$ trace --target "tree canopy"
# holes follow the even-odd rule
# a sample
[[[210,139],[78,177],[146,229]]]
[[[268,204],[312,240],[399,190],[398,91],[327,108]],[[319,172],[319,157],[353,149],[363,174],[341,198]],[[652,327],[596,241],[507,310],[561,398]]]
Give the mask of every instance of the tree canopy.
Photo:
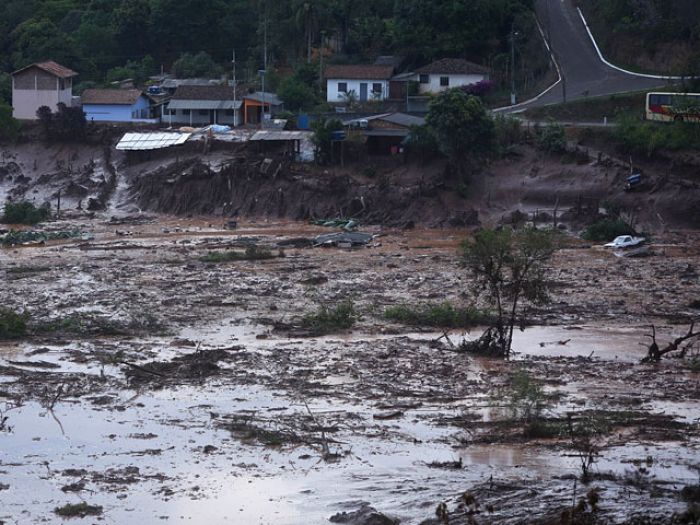
[[[507,38],[512,20],[531,9],[532,0],[418,0],[359,2],[347,0],[124,0],[5,0],[0,3],[0,71],[8,72],[39,60],[53,59],[81,73],[81,81],[103,81],[108,71],[152,56],[155,73],[163,66],[168,69],[186,53],[196,56],[203,51],[227,71],[235,48],[238,61],[252,74],[263,65],[263,50],[266,42],[268,63],[291,64],[316,60],[321,45],[346,61],[368,61],[380,54],[395,54],[406,57],[411,65],[440,57],[452,55],[486,63],[494,53],[507,51]]]

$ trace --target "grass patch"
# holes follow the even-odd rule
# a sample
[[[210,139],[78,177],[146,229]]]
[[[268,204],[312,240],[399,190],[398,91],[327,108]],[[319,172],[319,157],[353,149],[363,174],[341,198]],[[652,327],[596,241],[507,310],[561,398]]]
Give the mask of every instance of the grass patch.
[[[700,149],[700,126],[694,123],[676,122],[668,123],[643,121],[635,118],[622,118],[613,135],[629,151],[644,154],[651,158],[657,150],[681,150]]]
[[[22,224],[33,225],[46,220],[50,218],[50,208],[46,206],[37,207],[33,204],[26,201],[16,203],[6,202],[4,208],[4,213],[2,217],[2,222],[8,224]]]
[[[27,322],[29,317],[27,313],[20,314],[8,308],[0,308],[0,340],[7,339],[17,339],[27,334]]]
[[[334,307],[322,306],[315,312],[305,315],[302,320],[302,326],[317,335],[326,334],[349,329],[354,325],[358,318],[354,305],[351,301],[346,301]]]
[[[526,118],[537,121],[555,120],[569,122],[602,122],[606,116],[610,120],[624,116],[631,116],[640,117],[645,113],[646,93],[634,93],[590,98],[566,103],[531,109],[525,112]]]
[[[537,419],[526,424],[523,430],[523,437],[530,439],[547,439],[558,438],[567,434],[567,426],[565,422],[556,420],[552,421],[541,419]]]
[[[85,502],[82,502],[78,504],[67,504],[61,507],[54,508],[54,513],[62,517],[75,517],[98,516],[102,514],[103,510],[103,506],[90,505]]]
[[[246,248],[244,252],[235,251],[209,252],[205,255],[199,258],[200,261],[210,263],[218,263],[234,261],[249,260],[263,260],[275,258],[275,256],[269,249],[259,247],[255,245],[251,245]]]
[[[482,311],[473,307],[457,307],[447,301],[440,303],[430,303],[415,305],[402,304],[386,308],[384,312],[384,317],[389,320],[412,326],[426,326],[446,328],[462,328],[476,325],[485,322],[488,316]]]
[[[582,238],[586,240],[602,242],[605,241],[612,241],[615,237],[623,235],[635,235],[635,230],[622,219],[616,218],[618,219],[603,219],[596,222],[589,226],[582,234]]]
[[[31,327],[32,332],[42,335],[53,334],[71,335],[80,337],[95,336],[118,336],[131,335],[135,333],[162,333],[165,327],[157,317],[149,313],[142,313],[138,316],[130,315],[128,319],[118,320],[110,319],[100,315],[82,314],[75,313],[66,316],[45,321],[33,323]]]

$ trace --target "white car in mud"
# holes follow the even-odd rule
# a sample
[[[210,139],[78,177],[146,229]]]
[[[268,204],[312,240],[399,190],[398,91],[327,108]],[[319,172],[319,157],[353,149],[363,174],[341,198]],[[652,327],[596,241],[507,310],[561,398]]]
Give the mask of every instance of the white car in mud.
[[[612,242],[611,242],[604,245],[605,247],[621,249],[633,247],[638,246],[644,242],[646,238],[640,237],[634,237],[629,235],[617,236]]]

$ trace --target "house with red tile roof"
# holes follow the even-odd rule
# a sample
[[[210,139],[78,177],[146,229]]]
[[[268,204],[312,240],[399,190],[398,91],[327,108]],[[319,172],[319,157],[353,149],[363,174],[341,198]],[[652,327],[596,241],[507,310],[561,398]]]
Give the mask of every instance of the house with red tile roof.
[[[27,66],[12,73],[12,95],[13,117],[24,120],[37,120],[36,111],[43,106],[49,107],[52,111],[56,111],[58,104],[62,103],[69,107],[72,103],[72,79],[79,74],[53,61],[45,61]]]
[[[327,102],[332,103],[342,103],[347,101],[349,96],[360,102],[366,102],[372,100],[386,100],[389,95],[389,83],[394,71],[394,67],[390,65],[330,65],[325,68],[324,75],[326,80],[327,94]]]

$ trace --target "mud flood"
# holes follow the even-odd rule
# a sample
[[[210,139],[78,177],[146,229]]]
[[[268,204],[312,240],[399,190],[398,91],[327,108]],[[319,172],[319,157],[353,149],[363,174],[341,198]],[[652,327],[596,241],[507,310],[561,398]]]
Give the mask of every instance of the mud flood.
[[[456,247],[467,232],[458,230],[379,231],[367,248],[312,248],[301,241],[328,230],[297,223],[248,223],[231,232],[208,220],[176,220],[156,216],[111,223],[105,219],[83,219],[70,223],[93,237],[0,250],[2,306],[28,313],[28,335],[0,345],[0,523],[60,522],[59,509],[85,503],[72,522],[297,524],[348,523],[568,523],[561,514],[593,523],[681,523],[697,498],[700,469],[700,394],[697,349],[689,348],[683,359],[667,358],[656,364],[642,364],[652,322],[660,342],[682,335],[698,312],[688,305],[700,297],[700,237],[682,231],[661,237],[654,257],[624,261],[597,247],[573,246],[559,252],[551,268],[553,296],[549,306],[527,311],[528,325],[515,335],[513,360],[502,361],[477,358],[454,350],[461,338],[477,338],[482,330],[442,330],[401,325],[384,318],[387,306],[433,302],[471,303],[468,279],[457,263]],[[319,307],[351,300],[360,319],[351,328],[324,335],[305,332],[302,318]],[[539,385],[536,421],[525,418],[512,384],[522,373]],[[243,249],[252,244],[270,249],[274,259],[205,262],[208,252]],[[582,461],[591,456],[588,477],[582,481]]]

